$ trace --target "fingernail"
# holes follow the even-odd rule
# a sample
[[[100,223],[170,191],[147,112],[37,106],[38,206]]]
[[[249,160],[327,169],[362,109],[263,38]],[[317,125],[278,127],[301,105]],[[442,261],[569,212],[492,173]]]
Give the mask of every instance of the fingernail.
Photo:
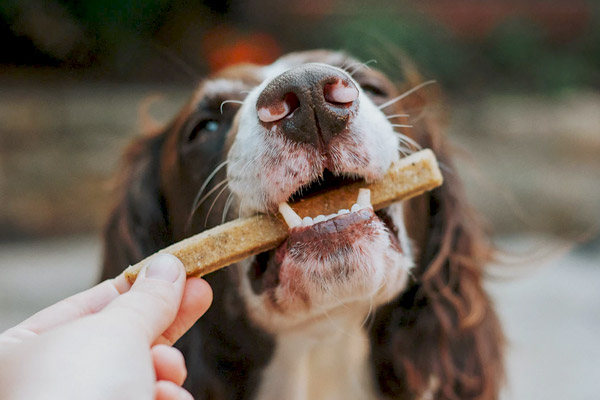
[[[146,269],[145,278],[167,281],[172,283],[176,281],[180,273],[179,264],[178,266],[179,261],[174,257],[166,254],[155,255]]]

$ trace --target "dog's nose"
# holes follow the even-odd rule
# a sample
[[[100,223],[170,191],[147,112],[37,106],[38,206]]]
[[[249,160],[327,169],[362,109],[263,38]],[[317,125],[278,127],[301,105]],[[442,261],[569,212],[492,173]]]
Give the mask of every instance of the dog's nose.
[[[305,65],[291,69],[278,76],[269,83],[258,97],[257,104],[257,113],[260,121],[269,128],[274,124],[278,125],[284,135],[293,141],[312,144],[316,147],[326,145],[335,137],[345,131],[352,116],[358,108],[358,89],[347,74],[337,69],[321,64],[305,64]]]

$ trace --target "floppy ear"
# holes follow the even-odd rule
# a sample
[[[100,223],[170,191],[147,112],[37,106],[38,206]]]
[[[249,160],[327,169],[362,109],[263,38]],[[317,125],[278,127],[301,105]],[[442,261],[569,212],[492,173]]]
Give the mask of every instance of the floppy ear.
[[[159,183],[160,153],[165,136],[162,131],[139,139],[130,145],[126,151],[124,168],[121,174],[119,185],[119,199],[109,218],[108,223],[103,234],[104,244],[103,267],[101,279],[113,278],[129,265],[135,263],[169,244],[171,240],[171,234],[168,227],[167,213]]]
[[[395,300],[376,311],[371,330],[372,358],[379,386],[383,394],[393,399],[496,400],[503,377],[502,357],[503,337],[496,315],[482,286],[482,269],[491,257],[492,251],[480,222],[467,204],[463,187],[453,167],[447,145],[434,121],[425,118],[415,130],[414,139],[424,147],[429,147],[436,153],[444,174],[445,181],[443,186],[406,204],[406,223],[416,248],[417,262],[407,289]]]

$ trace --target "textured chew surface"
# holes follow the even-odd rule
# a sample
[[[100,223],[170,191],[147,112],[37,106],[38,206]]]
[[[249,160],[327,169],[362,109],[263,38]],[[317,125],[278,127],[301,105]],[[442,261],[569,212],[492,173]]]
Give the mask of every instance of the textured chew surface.
[[[277,247],[288,236],[288,227],[279,216],[259,215],[235,220],[205,231],[163,249],[158,252],[173,254],[181,260],[185,267],[188,276],[202,276],[251,256]],[[444,182],[432,150],[426,149],[404,158],[392,165],[386,174],[381,180],[368,184],[364,182],[357,182],[303,199],[291,205],[296,212],[301,217],[335,213],[340,209],[349,208],[356,200],[359,188],[367,188],[371,190],[371,202],[375,211],[384,208],[395,202],[408,199],[440,186]],[[125,274],[130,282],[135,281],[137,275],[153,256],[153,255],[126,269]]]

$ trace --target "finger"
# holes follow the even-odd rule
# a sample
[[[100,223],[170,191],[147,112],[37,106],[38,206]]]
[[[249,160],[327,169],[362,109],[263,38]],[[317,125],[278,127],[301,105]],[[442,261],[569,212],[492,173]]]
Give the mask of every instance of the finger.
[[[160,381],[170,381],[177,385],[182,386],[187,375],[187,371],[184,358],[182,354],[178,349],[165,345],[158,345],[151,348],[151,353],[157,380]]]
[[[142,271],[129,291],[117,298],[100,313],[99,317],[109,320],[110,326],[116,329],[134,329],[141,339],[145,338],[149,345],[168,328],[174,320],[180,307],[186,276],[183,265],[176,257],[166,254],[157,254]]]
[[[193,400],[192,396],[189,392],[175,384],[169,381],[159,381],[156,383],[155,400]]]
[[[122,273],[121,275],[114,279],[107,280],[85,291],[67,298],[37,313],[20,324],[4,332],[0,337],[3,341],[9,339],[13,342],[22,340],[28,337],[35,336],[56,327],[87,315],[96,313],[104,308],[122,293],[128,290],[130,286]]]
[[[166,331],[155,341],[155,344],[166,344],[170,346],[174,344],[184,333],[188,331],[191,327],[206,311],[209,307],[212,301],[212,290],[209,284],[205,280],[198,278],[189,278],[186,283],[181,305],[176,318]]]

